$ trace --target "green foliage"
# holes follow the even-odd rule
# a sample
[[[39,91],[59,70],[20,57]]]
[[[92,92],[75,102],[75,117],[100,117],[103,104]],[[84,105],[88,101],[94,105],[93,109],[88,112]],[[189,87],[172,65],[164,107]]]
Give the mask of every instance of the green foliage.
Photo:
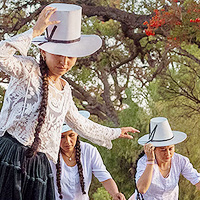
[[[119,23],[111,19],[108,21],[104,22],[99,20],[95,17],[92,17],[84,19],[82,26],[82,30],[84,34],[94,34],[97,30],[100,34],[101,32],[101,36],[114,37],[120,33],[119,31],[120,25]]]
[[[74,66],[72,70],[69,72],[73,79],[80,83],[85,85],[85,86],[92,83],[92,84],[96,84],[95,83],[96,78],[94,81],[95,75],[94,71],[87,67],[83,66],[80,69],[78,66]]]
[[[127,99],[123,102],[128,108],[123,110],[119,112],[120,126],[132,126],[139,129],[142,132],[139,134],[134,134],[134,140],[118,139],[113,142],[113,148],[110,150],[105,149],[105,148],[97,146],[97,147],[100,152],[107,169],[111,174],[111,175],[116,182],[121,192],[124,193],[127,198],[131,196],[134,191],[134,181],[132,175],[132,168],[138,155],[141,150],[141,146],[138,145],[137,140],[141,135],[146,133],[148,130],[149,117],[143,109],[136,104],[138,103],[133,102],[133,97],[131,91],[127,89],[126,92]],[[90,191],[95,191],[96,182],[93,182],[91,186]]]
[[[101,187],[97,189],[97,192],[92,195],[93,199],[94,200],[112,200],[112,199],[108,192],[102,187]]]

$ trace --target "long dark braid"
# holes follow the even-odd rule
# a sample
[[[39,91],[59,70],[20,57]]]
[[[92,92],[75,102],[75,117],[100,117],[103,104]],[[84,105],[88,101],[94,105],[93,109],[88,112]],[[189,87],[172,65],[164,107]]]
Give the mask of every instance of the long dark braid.
[[[46,113],[48,98],[48,68],[46,63],[41,54],[40,57],[40,64],[39,62],[40,69],[42,76],[42,82],[43,80],[42,87],[42,98],[39,113],[38,117],[38,121],[37,125],[35,129],[34,138],[34,140],[31,146],[31,147],[26,150],[26,157],[29,158],[30,158],[37,153],[37,150],[41,142],[39,135],[41,131],[42,125],[44,124]]]
[[[61,178],[61,172],[60,157],[60,151],[59,151],[57,164],[56,165],[56,180],[59,196],[60,199],[64,199],[63,198],[61,190],[61,182],[60,184]]]
[[[84,194],[86,194],[85,189],[85,185],[84,181],[83,170],[80,157],[81,157],[81,153],[80,142],[79,137],[78,135],[75,147],[76,151],[76,161],[78,169],[79,176],[80,180],[80,183],[83,195]]]
[[[137,168],[137,164],[140,158],[144,156],[145,154],[144,149],[138,156],[138,158],[136,159],[134,167],[133,166],[134,175],[135,189],[136,187],[137,195],[136,200],[140,200],[140,199],[144,200],[143,195],[140,193],[139,193],[136,182],[136,176]]]
[[[80,158],[81,154],[81,150],[79,137],[78,135],[75,147],[76,153],[75,155],[77,167],[78,167],[78,171],[80,180],[80,183],[83,195],[84,194],[86,194],[85,189],[85,185],[84,181],[83,170]],[[57,173],[56,174],[57,177],[56,178],[57,186],[60,200],[61,199],[63,199],[61,188],[61,183],[60,185],[61,178],[61,174],[60,157],[60,152],[59,150],[58,160],[56,166]]]

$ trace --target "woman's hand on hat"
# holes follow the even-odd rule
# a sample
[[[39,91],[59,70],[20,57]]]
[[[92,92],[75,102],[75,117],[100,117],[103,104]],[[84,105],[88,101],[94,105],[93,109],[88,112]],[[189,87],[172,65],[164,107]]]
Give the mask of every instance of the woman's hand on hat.
[[[155,147],[150,143],[146,144],[144,146],[144,151],[147,157],[147,160],[150,161],[154,161],[155,159],[155,152],[154,154]]]
[[[61,22],[59,21],[51,21],[49,20],[52,15],[56,10],[56,8],[50,7],[48,6],[44,8],[41,12],[36,23],[33,28],[33,38],[37,36],[40,36],[45,30],[49,25],[57,24]]]
[[[132,127],[122,127],[121,129],[121,133],[119,137],[120,138],[124,138],[131,139],[134,137],[130,135],[129,136],[128,132],[135,133],[137,132],[138,134],[140,131]]]

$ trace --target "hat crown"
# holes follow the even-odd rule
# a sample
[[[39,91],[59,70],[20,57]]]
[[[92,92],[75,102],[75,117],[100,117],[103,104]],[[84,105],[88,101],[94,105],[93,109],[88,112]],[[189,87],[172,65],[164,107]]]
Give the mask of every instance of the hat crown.
[[[45,33],[46,38],[49,38],[51,34],[51,38],[52,40],[63,41],[71,41],[79,39],[81,36],[81,24],[82,12],[82,8],[79,6],[71,4],[54,3],[49,5],[48,6],[57,8],[56,12],[52,14],[51,18],[50,16],[50,21],[59,21],[61,22],[55,25],[50,25],[47,27],[47,31]],[[56,25],[56,29],[54,32],[53,30],[55,27]]]
[[[55,12],[50,16],[50,21],[61,21],[57,24],[49,25],[46,29],[45,35],[39,36],[33,38],[32,43],[41,49],[47,52],[55,55],[59,55],[71,57],[82,57],[87,56],[92,54],[100,48],[102,44],[101,38],[97,35],[81,35],[81,31],[82,7],[72,4],[58,3],[54,3],[49,5],[50,7],[57,8]]]
[[[152,118],[150,122],[150,127],[149,140],[152,141],[165,141],[173,138],[173,133],[167,119],[163,117],[155,117],[157,118]]]
[[[173,145],[179,143],[183,141],[187,138],[187,135],[185,133],[178,131],[172,131],[169,124],[167,119],[163,117],[155,117],[157,118],[153,118],[150,120],[149,129],[149,134],[147,134],[139,138],[138,141],[139,144],[144,145],[147,143],[151,143],[154,147],[158,147],[167,146]]]

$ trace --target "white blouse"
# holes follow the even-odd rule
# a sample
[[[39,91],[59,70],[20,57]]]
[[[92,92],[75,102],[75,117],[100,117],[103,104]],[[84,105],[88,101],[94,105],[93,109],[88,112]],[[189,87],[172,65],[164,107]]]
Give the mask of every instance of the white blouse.
[[[86,194],[83,195],[81,189],[77,164],[73,167],[67,166],[67,165],[64,161],[61,154],[60,153],[61,169],[61,187],[63,198],[63,200],[88,200],[89,198],[88,193],[92,178],[92,174],[101,182],[105,181],[112,178],[110,174],[106,169],[106,168],[98,151],[96,148],[89,144],[84,142],[80,142],[81,150],[81,161],[83,169],[83,173],[85,185],[85,190]],[[55,190],[56,200],[60,200],[57,188],[56,179],[56,167],[54,163],[50,161],[54,177]]]
[[[27,146],[32,144],[34,137],[35,128],[37,124],[37,118],[42,96],[41,95],[41,88],[42,82],[41,75],[38,63],[31,57],[26,56],[32,40],[32,28],[30,30],[4,41],[0,41],[0,69],[10,75],[11,79],[6,92],[3,105],[0,116],[0,136],[3,136],[6,130],[21,143]],[[111,140],[118,138],[121,132],[121,128],[111,128],[100,125],[91,121],[80,115],[73,101],[71,91],[69,84],[65,80],[66,84],[62,92],[57,90],[55,86],[50,84],[46,117],[40,134],[41,142],[39,149],[39,151],[44,152],[48,158],[53,160],[56,164],[57,160],[61,135],[61,131],[64,120],[75,131],[83,137],[97,144],[108,148],[112,148]],[[22,54],[22,56],[14,55],[17,50]]]
[[[194,185],[198,183],[200,180],[200,173],[198,173],[196,169],[194,169],[188,158],[179,154],[175,153],[174,152],[174,156],[172,158],[171,163],[171,167],[169,175],[167,178],[164,178],[160,172],[159,169],[158,165],[155,163],[153,167],[153,173],[151,185],[145,194],[143,194],[144,200],[178,200],[179,188],[178,184],[179,180],[179,178],[181,174]],[[145,154],[143,157],[139,159],[137,166],[136,181],[137,182],[143,173],[146,167],[146,164],[147,158]],[[135,198],[136,200],[137,193],[135,190]]]

